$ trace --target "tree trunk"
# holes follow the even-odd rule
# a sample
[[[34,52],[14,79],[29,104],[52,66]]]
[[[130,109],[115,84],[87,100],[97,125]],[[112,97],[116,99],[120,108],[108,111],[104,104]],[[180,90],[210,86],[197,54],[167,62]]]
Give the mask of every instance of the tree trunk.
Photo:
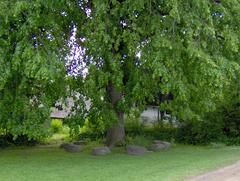
[[[122,92],[118,91],[115,87],[112,82],[110,82],[107,89],[110,100],[117,117],[118,118],[116,123],[113,124],[111,128],[108,129],[107,134],[106,141],[106,145],[111,148],[115,146],[118,143],[123,141],[125,136],[124,121],[124,112],[120,110],[117,109],[117,104],[122,98],[123,97]]]
[[[111,148],[112,148],[118,143],[123,141],[125,136],[124,122],[123,115],[125,114],[121,113],[119,114],[118,115],[118,122],[114,124],[113,125],[112,127],[108,129],[107,134],[106,141],[106,145]]]

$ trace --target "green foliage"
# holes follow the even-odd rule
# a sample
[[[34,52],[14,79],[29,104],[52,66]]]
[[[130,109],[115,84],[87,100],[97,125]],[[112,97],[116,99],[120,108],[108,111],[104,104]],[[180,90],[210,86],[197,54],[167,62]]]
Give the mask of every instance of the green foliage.
[[[222,131],[221,129],[223,136],[224,134],[223,142],[227,144],[228,145],[240,145],[240,107],[238,102],[237,105],[235,101],[231,101],[231,105],[225,106],[224,106],[220,108],[210,116],[210,121],[214,121],[216,118],[220,120],[221,120],[221,125]]]
[[[37,0],[39,1],[16,0],[14,1],[0,1],[0,127],[16,137],[20,135],[26,135],[30,138],[39,138],[45,135],[44,122],[49,119],[50,107],[62,96],[66,95],[66,71],[64,67],[65,62],[67,70],[72,61],[73,67],[83,66],[87,71],[86,75],[80,74],[67,83],[71,93],[77,91],[92,102],[89,112],[85,112],[84,104],[79,104],[76,98],[76,112],[67,123],[71,130],[71,134],[77,134],[87,117],[92,117],[91,121],[98,124],[97,117],[101,119],[107,127],[118,121],[120,113],[129,114],[134,105],[142,110],[148,100],[152,100],[157,93],[167,94],[171,93],[174,97],[172,101],[161,103],[161,108],[166,108],[181,120],[203,121],[208,113],[216,110],[222,104],[227,93],[239,78],[240,21],[239,16],[240,4],[238,0],[230,1],[224,0],[219,3],[211,0],[198,1],[184,0],[159,1],[155,0],[148,0],[102,1],[98,0],[80,1],[65,0],[55,1]],[[71,58],[75,47],[82,47],[81,57]],[[196,131],[192,131],[194,136]]]
[[[131,0],[121,1],[105,1],[93,0],[88,2],[82,1],[81,8],[87,10],[90,6],[91,12],[83,15],[79,12],[78,16],[84,19],[83,24],[76,22],[76,39],[85,38],[79,45],[86,50],[82,56],[88,69],[85,79],[78,87],[83,87],[83,92],[92,102],[90,113],[102,118],[108,124],[116,122],[118,112],[129,113],[134,105],[142,109],[148,100],[152,100],[159,91],[163,94],[173,93],[173,101],[161,103],[161,108],[166,108],[180,119],[201,121],[207,113],[214,111],[224,99],[225,94],[233,80],[237,80],[239,76],[239,42],[240,30],[239,15],[240,3],[236,1],[222,1],[218,3],[209,0],[201,1],[187,1],[183,0],[161,1],[143,0],[135,1]],[[109,85],[113,85],[123,96],[113,103],[113,95],[109,90]]]
[[[50,130],[52,133],[60,133],[63,129],[63,124],[61,120],[57,119],[54,119],[51,121]]]
[[[126,143],[133,143],[136,137],[137,140],[139,137],[140,141],[138,142],[141,146],[141,138],[149,140],[153,139],[158,140],[174,141],[177,137],[177,134],[178,128],[173,126],[172,124],[166,123],[159,125],[160,124],[150,125],[144,125],[140,120],[139,116],[134,114],[130,114],[130,115],[126,117],[125,123],[126,137]],[[143,143],[145,142],[144,140]]]
[[[73,14],[77,12],[74,8],[78,7],[78,3],[69,1],[50,1],[40,0],[30,2],[26,0],[17,1],[0,1],[0,8],[0,74],[0,128],[5,130],[16,137],[20,135],[25,135],[31,138],[38,139],[46,136],[46,129],[44,123],[50,119],[50,109],[59,98],[65,96],[66,86],[65,78],[66,72],[64,65],[69,48],[67,43],[71,35],[72,28],[71,24],[72,20],[76,20]],[[63,12],[69,15],[65,17]]]
[[[175,139],[176,139],[177,131],[178,128],[168,123],[164,123],[160,125],[159,124],[149,125],[144,125],[144,123],[140,121],[139,113],[136,113],[134,110],[133,112],[126,116],[125,123],[125,125],[126,135],[129,136],[125,139],[128,139],[128,137],[138,137],[144,136],[148,138],[150,137],[150,138],[158,140],[164,140],[171,141]]]
[[[130,136],[126,137],[125,145],[126,143],[126,145],[130,144],[131,146],[131,144],[141,146],[143,146],[147,148],[152,144],[152,139],[151,137],[141,136],[143,135],[139,135],[134,137],[128,137]]]
[[[207,120],[204,121],[197,122],[191,121],[190,121],[182,123],[182,124],[178,130],[176,137],[176,141],[187,144],[208,144],[215,141],[218,142],[223,142],[224,135],[223,132],[222,127],[223,129],[222,122],[218,120],[211,121]]]
[[[150,136],[154,138],[156,140],[163,140],[171,142],[174,142],[176,140],[178,128],[171,125],[171,124],[165,123],[167,124],[159,125],[155,125],[154,127],[150,128],[146,128],[145,130],[145,134]]]
[[[35,146],[39,141],[40,140],[29,139],[27,135],[21,135],[16,138],[12,135],[8,134],[6,135],[0,135],[0,148],[3,148],[11,146]]]
[[[68,77],[67,83],[68,81],[69,89],[70,89],[69,94],[68,96],[72,98],[73,100],[73,104],[71,108],[70,113],[67,118],[64,119],[64,124],[68,125],[68,126],[70,129],[70,135],[72,136],[76,136],[80,134],[80,127],[82,127],[84,125],[85,121],[87,118],[87,111],[85,102],[86,100],[82,93],[82,88],[77,86],[79,83],[80,85],[81,80],[77,79],[76,80],[69,78]]]
[[[218,110],[213,113],[208,114],[208,115],[205,120],[199,122],[197,121],[184,121],[181,125],[177,132],[176,139],[179,142],[190,144],[208,144],[212,142],[223,143],[227,145],[238,145],[240,144],[240,140],[239,117],[239,113],[238,106],[234,105],[236,106],[231,107],[227,107],[227,109],[223,108],[219,108]],[[230,113],[232,114],[227,114]]]
[[[107,129],[105,122],[100,118],[97,119],[99,120],[90,121],[88,117],[85,121],[84,125],[80,128],[80,131],[78,135],[74,135],[82,139],[90,138],[88,139],[92,140],[96,140],[104,138],[106,135],[106,127]]]
[[[69,130],[64,127],[64,131],[60,133],[56,133],[42,140],[40,140],[40,142],[41,144],[56,145],[56,144],[59,145],[63,143],[64,142],[71,142],[72,140],[73,139],[69,137]]]
[[[138,114],[134,114],[134,112],[130,113],[130,114],[126,116],[125,121],[125,130],[127,135],[132,136],[140,135],[144,133],[144,128],[145,128],[144,124],[140,122],[140,119]]]
[[[0,4],[0,64],[0,127],[1,129],[5,129],[7,133],[13,135],[15,139],[19,136],[24,135],[29,138],[38,139],[46,136],[47,132],[44,123],[50,119],[50,108],[60,96],[64,96],[65,86],[64,81],[65,74],[63,58],[63,54],[60,54],[60,49],[64,50],[66,39],[56,37],[67,37],[64,34],[68,26],[64,27],[66,20],[61,16],[62,6],[62,2],[38,1],[31,2],[24,0],[22,1],[1,1]],[[63,6],[67,9],[69,6]]]
[[[168,123],[165,123],[160,125],[156,124],[156,125],[147,127],[142,125],[137,121],[134,123],[126,124],[126,132],[127,136],[126,139],[126,143],[131,143],[135,137],[149,137],[153,139],[160,140],[164,140],[172,142],[176,142],[180,143],[198,145],[205,145],[213,143],[219,144],[234,145],[240,145],[240,139],[239,135],[238,124],[237,125],[232,121],[228,121],[220,119],[222,115],[219,116],[220,118],[215,114],[211,117],[213,118],[208,117],[208,119],[200,121],[193,120],[183,121],[178,125],[180,126],[174,126]]]

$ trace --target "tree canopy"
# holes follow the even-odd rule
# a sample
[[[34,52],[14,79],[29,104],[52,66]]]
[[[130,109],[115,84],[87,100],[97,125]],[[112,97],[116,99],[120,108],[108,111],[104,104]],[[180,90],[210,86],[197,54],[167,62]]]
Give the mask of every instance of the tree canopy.
[[[0,6],[0,81],[0,127],[8,133],[16,136],[21,135],[26,135],[30,138],[38,138],[46,133],[43,123],[49,119],[50,109],[52,105],[59,97],[62,91],[65,74],[64,64],[60,51],[64,49],[66,38],[62,38],[69,35],[63,34],[69,26],[61,17],[61,14],[54,13],[54,11],[60,12],[62,8],[62,4],[53,4],[49,2],[39,1],[32,2],[24,1],[1,1]]]
[[[92,101],[89,116],[93,115],[112,125],[108,132],[107,141],[108,145],[113,145],[124,137],[124,128],[123,115],[129,113],[133,105],[141,109],[159,93],[166,95],[170,93],[174,96],[171,102],[162,102],[160,106],[164,109],[168,109],[180,119],[193,119],[200,120],[205,113],[213,111],[218,104],[223,102],[229,86],[239,78],[240,1],[216,0],[125,0],[62,0],[57,2],[42,0],[28,2],[27,0],[16,1],[4,1],[0,3],[0,21],[1,25],[0,34],[0,59],[1,63],[0,72],[0,108],[1,112],[0,121],[2,127],[10,129],[20,129],[11,132],[24,134],[33,128],[29,126],[25,126],[21,129],[10,126],[17,124],[23,126],[31,124],[31,120],[37,122],[30,117],[35,113],[39,116],[41,109],[47,109],[58,97],[56,90],[63,90],[63,80],[67,72],[73,72],[74,89]],[[67,62],[65,71],[63,65],[63,61]],[[39,100],[37,104],[30,103],[34,100]],[[32,111],[33,104],[35,107],[36,112]],[[40,104],[45,106],[39,108]],[[77,48],[77,52],[72,51]]]
[[[81,4],[86,14],[84,24],[76,23],[78,44],[86,49],[80,58],[86,62],[88,73],[84,82],[86,93],[93,103],[92,110],[98,110],[105,119],[112,121],[113,119],[109,119],[112,112],[116,114],[129,112],[133,104],[140,106],[145,105],[147,99],[152,99],[159,91],[163,94],[173,94],[173,100],[166,105],[162,104],[165,109],[169,109],[181,119],[196,119],[200,120],[204,113],[214,110],[216,104],[224,99],[224,92],[233,80],[237,79],[239,70],[238,58],[239,40],[239,1],[183,1],[176,0],[168,1],[159,1],[149,0],[135,1],[89,1]]]

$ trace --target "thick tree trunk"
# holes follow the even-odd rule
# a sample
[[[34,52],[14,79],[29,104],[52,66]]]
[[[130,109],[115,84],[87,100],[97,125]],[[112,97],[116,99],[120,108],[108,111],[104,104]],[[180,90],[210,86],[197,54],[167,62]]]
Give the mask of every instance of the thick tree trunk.
[[[111,148],[115,146],[118,143],[123,141],[125,136],[124,121],[123,117],[123,113],[119,114],[118,115],[118,122],[114,124],[113,125],[112,127],[108,129],[107,134],[106,141],[106,145]]]
[[[109,97],[110,97],[111,103],[118,119],[118,121],[112,125],[112,127],[108,129],[107,134],[106,141],[106,145],[110,147],[111,148],[113,147],[118,143],[123,141],[125,136],[124,121],[124,112],[117,109],[117,107],[116,107],[118,102],[121,101],[122,97],[123,97],[122,92],[118,91],[112,83],[113,82],[110,82],[107,89]]]

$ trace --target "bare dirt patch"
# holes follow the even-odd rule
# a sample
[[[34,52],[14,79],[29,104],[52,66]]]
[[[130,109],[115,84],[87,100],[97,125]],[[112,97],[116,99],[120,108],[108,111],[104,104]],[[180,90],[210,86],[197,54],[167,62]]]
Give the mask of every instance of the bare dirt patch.
[[[239,161],[235,163],[235,164],[221,168],[220,168],[217,170],[209,172],[206,173],[192,178],[185,180],[188,181],[240,181],[240,161]]]

